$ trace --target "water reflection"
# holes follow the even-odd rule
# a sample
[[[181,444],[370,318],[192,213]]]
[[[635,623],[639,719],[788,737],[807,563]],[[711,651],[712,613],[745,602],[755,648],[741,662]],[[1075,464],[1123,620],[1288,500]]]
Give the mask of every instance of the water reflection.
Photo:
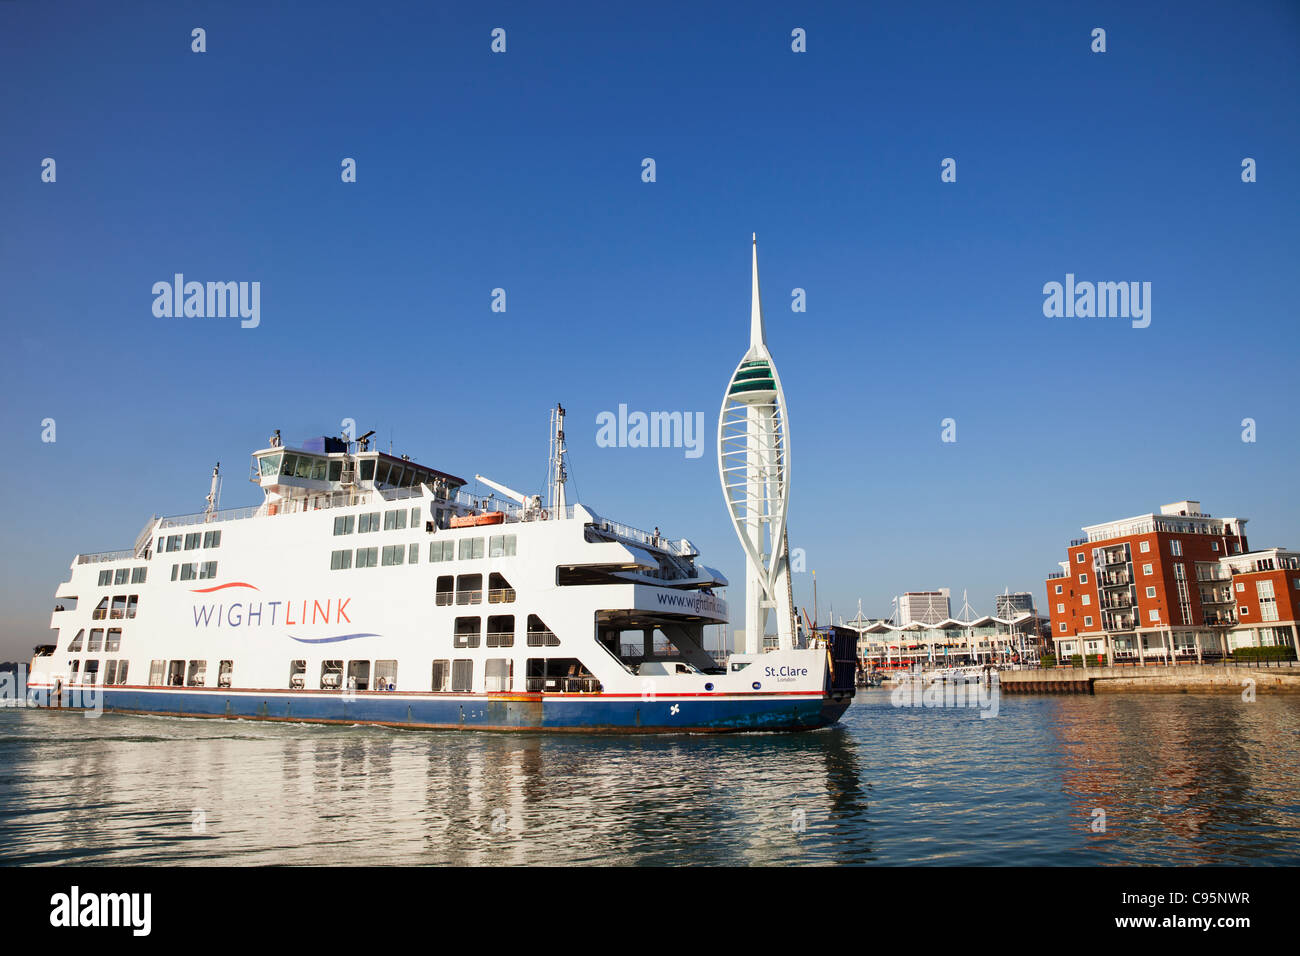
[[[1295,862],[1300,815],[1297,799],[1300,701],[1275,696],[1247,705],[1235,697],[1004,698],[999,717],[982,721],[976,711],[891,708],[887,692],[867,691],[837,727],[799,735],[631,737],[441,733],[192,720],[11,711],[0,713],[0,854],[4,862],[307,864],[676,864],[967,863],[975,864]],[[1106,810],[1105,833],[1089,829],[1096,808]]]

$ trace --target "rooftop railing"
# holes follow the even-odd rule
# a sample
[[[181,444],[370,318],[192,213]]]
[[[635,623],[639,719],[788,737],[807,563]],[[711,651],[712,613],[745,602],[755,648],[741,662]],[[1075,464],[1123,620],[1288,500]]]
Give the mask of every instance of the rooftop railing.
[[[132,549],[121,550],[88,554],[78,554],[76,564],[98,563],[133,559],[136,555]]]

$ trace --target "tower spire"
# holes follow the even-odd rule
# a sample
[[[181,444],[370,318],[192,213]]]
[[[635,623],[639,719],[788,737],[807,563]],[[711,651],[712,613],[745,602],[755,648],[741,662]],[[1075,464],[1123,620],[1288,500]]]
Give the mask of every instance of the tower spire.
[[[762,313],[757,260],[756,232],[752,236],[753,243],[752,264],[751,332],[751,347],[756,346],[766,347],[764,323]]]

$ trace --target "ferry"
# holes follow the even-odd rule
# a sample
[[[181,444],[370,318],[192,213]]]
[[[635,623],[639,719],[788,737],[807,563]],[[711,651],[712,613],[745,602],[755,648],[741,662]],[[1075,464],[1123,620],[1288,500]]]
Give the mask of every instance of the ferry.
[[[705,648],[705,628],[727,624],[726,578],[703,564],[689,540],[632,528],[566,498],[564,409],[552,412],[546,494],[524,494],[476,474],[492,494],[472,495],[462,477],[372,448],[370,436],[319,437],[289,448],[276,434],[252,455],[250,479],[263,493],[256,506],[221,511],[219,465],[203,512],[148,519],[131,549],[75,556],[69,579],[57,587],[52,642],[35,648],[28,686],[39,706],[120,713],[457,730],[619,733],[797,731],[837,722],[853,698],[856,654],[852,643],[820,640],[766,652],[713,655]]]

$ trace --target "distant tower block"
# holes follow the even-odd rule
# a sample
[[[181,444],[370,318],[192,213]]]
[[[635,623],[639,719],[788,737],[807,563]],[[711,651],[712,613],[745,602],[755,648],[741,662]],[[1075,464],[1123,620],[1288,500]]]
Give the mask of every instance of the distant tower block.
[[[786,528],[789,499],[790,448],[786,407],[780,380],[766,344],[760,296],[755,235],[753,255],[750,346],[730,380],[721,409],[718,432],[718,452],[721,484],[732,522],[745,553],[747,566],[744,633],[746,654],[761,653],[770,611],[775,613],[777,644],[781,649],[793,648],[794,624]]]

